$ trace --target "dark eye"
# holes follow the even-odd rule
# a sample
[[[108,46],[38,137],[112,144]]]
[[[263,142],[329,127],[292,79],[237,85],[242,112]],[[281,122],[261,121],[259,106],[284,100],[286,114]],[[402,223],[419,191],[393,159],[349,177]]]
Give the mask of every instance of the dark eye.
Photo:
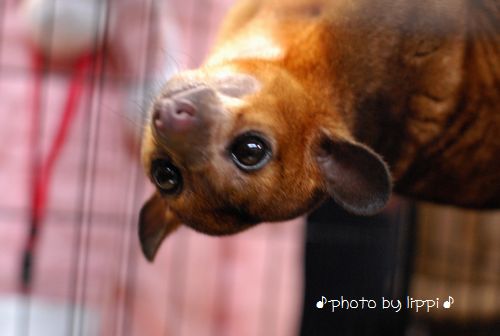
[[[179,171],[170,161],[166,160],[155,160],[152,165],[152,169],[151,174],[155,185],[159,188],[161,192],[168,194],[173,194],[179,191],[181,187],[182,183],[182,179],[181,175]]]
[[[262,138],[261,136],[253,134],[245,134],[238,137],[233,143],[230,148],[231,157],[235,164],[241,169],[245,171],[253,171],[262,168],[269,160],[271,156],[271,151],[267,141]]]

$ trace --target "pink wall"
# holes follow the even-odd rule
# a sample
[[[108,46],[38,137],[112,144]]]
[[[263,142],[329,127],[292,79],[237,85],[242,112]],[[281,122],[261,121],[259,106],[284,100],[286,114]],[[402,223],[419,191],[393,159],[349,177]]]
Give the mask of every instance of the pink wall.
[[[141,46],[149,32],[144,26],[149,1],[130,1],[115,1],[114,10],[121,11],[120,18],[110,33],[115,60],[121,66],[106,72],[110,75],[93,87],[86,81],[84,95],[53,173],[45,218],[37,251],[32,299],[59,305],[70,303],[88,308],[99,316],[99,335],[293,335],[298,326],[302,293],[302,249],[303,223],[300,219],[292,223],[265,225],[236,236],[224,238],[210,238],[182,228],[166,241],[154,264],[148,264],[139,252],[136,223],[137,213],[150,188],[138,164],[131,137],[139,126],[134,119],[141,109],[140,99],[131,95],[143,79],[159,80],[166,71],[199,64],[208,49],[216,27],[231,1],[200,0],[166,1],[153,24],[158,36],[149,49]],[[21,254],[29,224],[30,164],[34,149],[30,139],[32,133],[34,74],[31,64],[32,50],[24,37],[23,21],[19,19],[17,7],[19,1],[2,1],[0,37],[0,304],[7,296],[18,295]],[[51,69],[45,74],[42,87],[42,135],[37,141],[41,148],[41,157],[45,156],[59,121],[71,75]],[[82,315],[66,308],[57,322],[67,328],[77,328]],[[153,53],[157,57],[148,74],[144,74],[144,61]],[[39,312],[34,310],[30,318],[21,323],[29,326]],[[40,328],[37,335],[44,335]]]

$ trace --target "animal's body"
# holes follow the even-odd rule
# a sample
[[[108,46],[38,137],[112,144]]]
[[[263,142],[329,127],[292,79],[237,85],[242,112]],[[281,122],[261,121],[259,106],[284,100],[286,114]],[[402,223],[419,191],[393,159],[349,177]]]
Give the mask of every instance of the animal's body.
[[[240,231],[259,222],[284,220],[309,212],[329,195],[347,210],[357,214],[371,215],[384,207],[393,186],[396,192],[416,199],[479,209],[500,208],[500,3],[495,0],[328,0],[242,0],[229,12],[213,50],[202,67],[178,75],[166,84],[162,93],[155,101],[143,140],[143,162],[158,190],[141,212],[140,229],[142,246],[148,258],[152,258],[164,237],[182,223],[209,234],[227,234]]]

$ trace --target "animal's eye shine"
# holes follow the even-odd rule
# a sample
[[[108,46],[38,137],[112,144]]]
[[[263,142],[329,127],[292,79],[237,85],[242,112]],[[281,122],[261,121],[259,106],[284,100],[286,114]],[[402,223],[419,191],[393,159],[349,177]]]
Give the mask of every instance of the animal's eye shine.
[[[230,151],[231,157],[236,166],[242,170],[248,172],[258,170],[266,165],[271,157],[271,150],[269,144],[262,136],[251,133],[247,133],[237,137],[230,147]]]
[[[182,184],[182,177],[178,169],[168,160],[162,159],[158,159],[153,162],[152,167],[151,175],[154,183],[161,192],[167,194],[174,194],[180,191]]]

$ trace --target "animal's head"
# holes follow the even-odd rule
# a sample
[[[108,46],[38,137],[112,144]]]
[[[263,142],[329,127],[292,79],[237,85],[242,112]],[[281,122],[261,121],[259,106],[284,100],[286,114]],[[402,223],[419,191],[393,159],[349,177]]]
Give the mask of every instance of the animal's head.
[[[198,231],[212,235],[222,235],[236,233],[264,221],[278,221],[293,218],[308,212],[329,194],[342,206],[353,213],[365,215],[373,214],[384,206],[390,193],[390,178],[386,165],[377,154],[351,138],[341,118],[324,103],[314,99],[314,94],[305,90],[293,77],[273,64],[264,62],[247,62],[208,67],[180,74],[167,83],[153,105],[143,139],[142,158],[145,169],[157,190],[143,208],[140,215],[140,237],[144,254],[151,260],[165,237],[182,223]]]

